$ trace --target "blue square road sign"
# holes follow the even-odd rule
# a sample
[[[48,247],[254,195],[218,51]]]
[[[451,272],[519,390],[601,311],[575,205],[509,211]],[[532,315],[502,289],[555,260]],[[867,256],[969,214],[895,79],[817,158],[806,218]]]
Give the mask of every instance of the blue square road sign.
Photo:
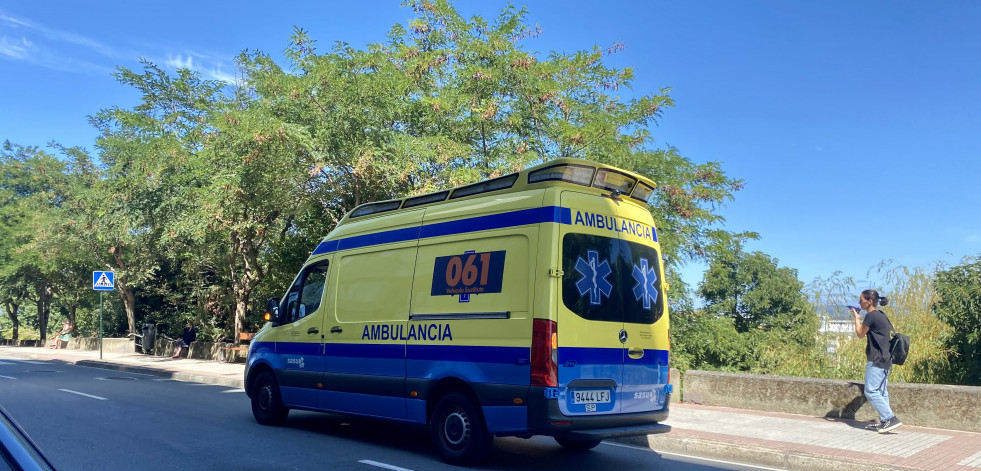
[[[93,271],[93,290],[114,290],[114,272],[108,271]]]

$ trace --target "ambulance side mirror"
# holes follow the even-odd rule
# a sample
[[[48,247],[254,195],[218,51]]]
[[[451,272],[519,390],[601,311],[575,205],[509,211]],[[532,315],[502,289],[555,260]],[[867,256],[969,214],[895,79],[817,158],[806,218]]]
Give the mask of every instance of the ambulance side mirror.
[[[279,308],[280,300],[277,298],[270,298],[267,302],[266,311],[264,315],[264,320],[268,322],[272,322],[274,324],[279,324]]]

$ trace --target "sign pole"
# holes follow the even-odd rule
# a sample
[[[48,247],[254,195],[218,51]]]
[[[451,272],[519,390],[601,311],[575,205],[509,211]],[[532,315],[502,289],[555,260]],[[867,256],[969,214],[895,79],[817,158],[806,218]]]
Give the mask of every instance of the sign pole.
[[[104,292],[100,291],[100,305],[99,328],[99,349],[100,355],[99,357],[101,361],[103,357],[103,293]]]
[[[114,272],[108,271],[93,271],[93,289],[100,292],[99,330],[99,359],[103,359],[103,315],[104,303],[103,292],[107,290],[114,290],[114,280],[115,276]]]

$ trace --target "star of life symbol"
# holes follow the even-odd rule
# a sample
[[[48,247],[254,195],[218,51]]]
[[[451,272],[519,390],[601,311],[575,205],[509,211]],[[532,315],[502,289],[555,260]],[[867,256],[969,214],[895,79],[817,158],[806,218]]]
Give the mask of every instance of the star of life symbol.
[[[652,302],[656,302],[658,293],[656,286],[657,278],[654,268],[649,268],[647,259],[641,257],[640,262],[640,267],[633,265],[633,277],[637,282],[633,289],[635,300],[642,301],[644,309],[651,309]]]
[[[598,252],[590,249],[587,254],[588,261],[579,256],[574,269],[583,277],[575,283],[581,297],[589,293],[590,305],[600,305],[602,301],[602,296],[609,298],[613,285],[606,279],[612,272],[609,264],[605,259],[600,262]]]

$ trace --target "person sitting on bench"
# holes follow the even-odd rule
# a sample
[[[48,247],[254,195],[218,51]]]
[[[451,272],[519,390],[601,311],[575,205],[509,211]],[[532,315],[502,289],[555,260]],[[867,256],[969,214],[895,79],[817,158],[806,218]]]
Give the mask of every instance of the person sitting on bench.
[[[175,341],[175,350],[174,354],[171,358],[175,359],[180,357],[181,349],[184,348],[189,348],[190,344],[196,340],[196,331],[193,325],[193,322],[189,320],[180,339]]]

